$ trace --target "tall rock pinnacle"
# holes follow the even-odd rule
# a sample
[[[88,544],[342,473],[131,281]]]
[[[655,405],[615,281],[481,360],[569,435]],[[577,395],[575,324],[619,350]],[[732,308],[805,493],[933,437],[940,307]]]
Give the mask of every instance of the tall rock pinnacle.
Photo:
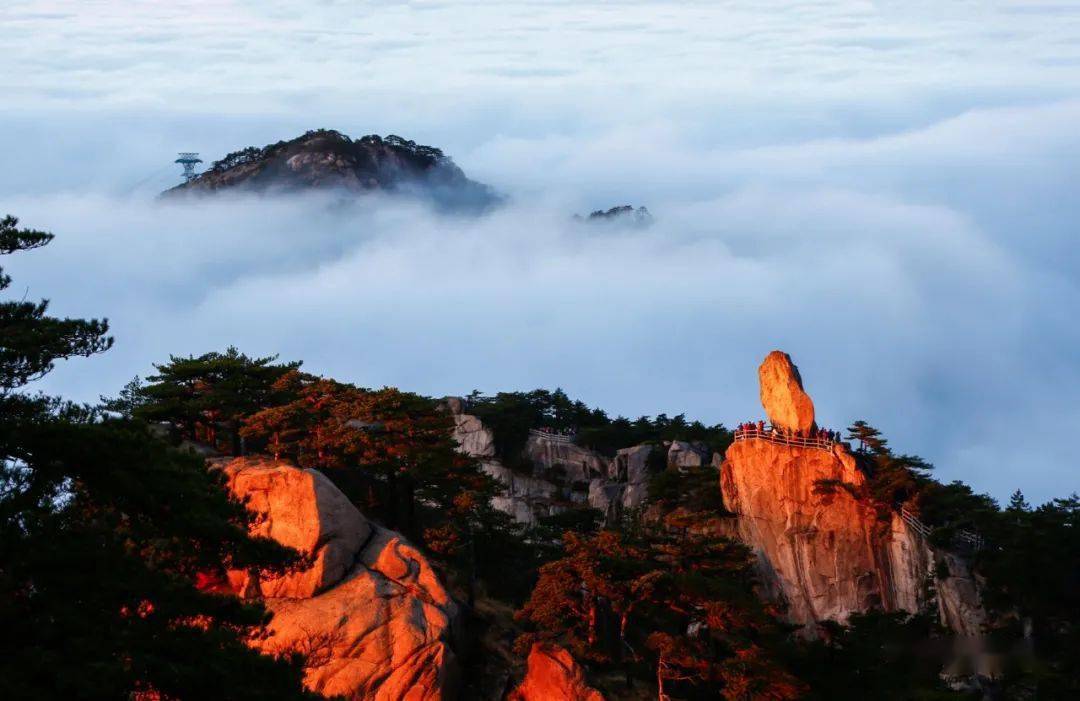
[[[804,390],[798,369],[787,354],[776,349],[768,355],[759,368],[760,399],[770,421],[774,426],[794,431],[808,432],[815,426],[814,406],[812,400]]]

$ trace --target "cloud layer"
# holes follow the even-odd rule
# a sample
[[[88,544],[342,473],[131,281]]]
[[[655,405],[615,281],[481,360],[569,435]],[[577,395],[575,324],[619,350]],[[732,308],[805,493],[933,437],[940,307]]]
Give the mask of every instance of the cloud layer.
[[[0,144],[19,167],[0,170],[0,208],[59,235],[53,245],[5,263],[30,296],[50,296],[58,313],[109,316],[119,342],[105,357],[68,363],[42,386],[84,398],[111,391],[172,353],[197,353],[235,343],[249,352],[303,359],[311,370],[368,385],[391,384],[432,394],[555,386],[618,414],[680,413],[731,424],[758,415],[755,366],[775,346],[794,354],[824,422],[836,427],[862,417],[880,426],[899,448],[932,459],[944,479],[960,478],[1001,498],[1019,486],[1036,501],[1080,489],[1065,437],[1080,428],[1078,333],[1072,320],[1080,261],[1074,241],[1080,108],[1080,15],[1066,5],[885,3],[469,3],[34,2],[6,4],[0,22],[18,36],[0,66],[11,108],[0,117]],[[378,199],[346,207],[331,199],[229,200],[181,206],[156,203],[151,195],[176,178],[172,152],[195,148],[213,156],[323,125],[357,134],[395,132],[446,148],[470,175],[508,192],[512,204],[479,221],[440,217],[413,204]],[[582,227],[569,214],[626,202],[648,205],[658,222],[646,230]]]

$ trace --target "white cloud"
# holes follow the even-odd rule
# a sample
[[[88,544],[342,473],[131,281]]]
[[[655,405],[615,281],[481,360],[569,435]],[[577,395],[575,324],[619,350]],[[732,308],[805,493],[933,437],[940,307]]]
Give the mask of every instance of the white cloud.
[[[313,370],[369,385],[393,384],[432,394],[561,385],[584,400],[627,415],[663,411],[734,423],[758,414],[755,365],[775,346],[794,354],[825,421],[834,427],[862,417],[880,425],[900,449],[931,458],[945,478],[963,478],[1001,498],[1018,485],[1037,500],[1080,488],[1061,435],[1079,426],[1076,309],[1080,260],[1075,238],[1080,65],[1080,14],[1065,7],[1032,10],[1013,3],[631,3],[121,2],[14,0],[0,9],[7,45],[0,64],[6,111],[0,117],[0,146],[17,168],[0,169],[0,208],[59,235],[53,246],[4,262],[31,296],[50,296],[58,313],[110,316],[119,343],[104,357],[67,363],[43,386],[90,399],[173,353],[199,353],[235,342],[247,351],[304,359]],[[320,200],[225,200],[180,207],[154,203],[151,194],[176,179],[173,151],[195,149],[210,157],[322,126],[352,133],[395,132],[446,148],[470,175],[500,187],[514,198],[508,208],[477,221],[440,218],[401,202],[370,201],[345,209]],[[658,223],[645,231],[581,228],[568,215],[625,202],[649,205]]]

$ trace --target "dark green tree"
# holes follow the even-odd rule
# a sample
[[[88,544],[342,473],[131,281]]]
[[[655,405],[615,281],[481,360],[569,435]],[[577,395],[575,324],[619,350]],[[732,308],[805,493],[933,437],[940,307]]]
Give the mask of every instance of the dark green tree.
[[[261,606],[199,591],[195,584],[197,575],[224,566],[284,570],[295,557],[273,542],[249,538],[247,510],[229,498],[218,475],[209,473],[201,461],[173,450],[150,435],[142,423],[108,417],[98,410],[18,391],[27,382],[48,372],[56,360],[101,352],[110,345],[105,321],[51,318],[44,302],[0,301],[0,630],[0,698],[128,698],[141,691],[164,698],[302,698],[298,660],[274,660],[245,646],[247,636],[258,632],[268,617]],[[16,229],[15,219],[8,217],[0,228],[0,248],[5,254],[37,247],[52,239],[47,233]],[[11,280],[0,273],[5,288]]]
[[[889,613],[874,611],[863,614],[852,614],[846,626],[828,620],[821,624],[823,635],[817,639],[804,642],[798,647],[792,664],[799,677],[807,682],[810,688],[807,698],[834,701],[873,699],[885,701],[926,701],[971,699],[971,695],[952,691],[941,678],[941,671],[949,655],[947,639],[926,616],[911,616],[903,612]]]
[[[6,393],[46,374],[52,369],[56,360],[79,356],[88,356],[105,351],[112,345],[113,339],[107,335],[107,320],[63,319],[47,316],[48,301],[3,301],[0,305],[0,392]],[[50,242],[54,236],[50,233],[18,227],[18,219],[9,215],[0,220],[0,255],[39,248]],[[0,291],[7,290],[12,279],[0,269]]]
[[[867,474],[870,496],[882,505],[895,508],[916,497],[929,481],[927,473],[932,469],[931,465],[918,456],[894,453],[881,433],[864,421],[856,421],[848,430],[848,439],[858,442],[856,453],[861,468]]]
[[[244,452],[239,428],[247,416],[282,401],[276,381],[300,366],[300,362],[276,363],[277,357],[249,357],[230,346],[226,351],[186,357],[172,356],[167,364],[155,365],[158,374],[148,377],[148,384],[141,388],[133,410],[134,417],[153,422],[167,422],[176,427],[184,438],[223,448],[235,456]]]
[[[1007,665],[1003,680],[1003,692],[1007,698],[1060,699],[1080,697],[1080,572],[1080,498],[1074,495],[1032,509],[1018,492],[1013,497],[1010,507],[1001,513],[997,527],[984,529],[984,534],[991,545],[976,553],[976,570],[985,581],[981,591],[983,602],[992,611],[991,636],[999,649],[1007,653]]]

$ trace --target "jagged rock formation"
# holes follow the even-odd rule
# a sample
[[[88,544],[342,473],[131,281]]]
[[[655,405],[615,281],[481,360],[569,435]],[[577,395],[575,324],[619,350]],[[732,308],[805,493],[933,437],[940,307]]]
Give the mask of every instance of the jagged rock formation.
[[[604,701],[603,694],[588,685],[583,671],[567,650],[556,645],[543,643],[534,643],[528,656],[526,676],[520,685],[511,692],[506,701]]]
[[[786,353],[779,351],[773,351],[765,359],[759,368],[760,394],[761,402],[773,426],[805,433],[815,426],[813,402],[804,390],[801,377],[797,368]]]
[[[530,475],[508,468],[495,456],[494,436],[478,417],[465,413],[466,405],[461,399],[450,397],[443,400],[444,406],[454,415],[454,436],[462,452],[478,459],[483,470],[503,486],[502,494],[493,500],[493,505],[522,523],[533,524],[540,517],[558,514],[570,506],[586,504],[604,513],[608,523],[614,523],[625,510],[639,508],[647,501],[649,482],[656,471],[666,469],[680,470],[712,463],[719,466],[719,456],[712,456],[706,444],[675,441],[661,445],[645,444],[619,449],[613,459],[573,443],[561,436],[537,431],[528,436],[522,455],[533,467]]]
[[[298,650],[309,656],[304,684],[323,695],[382,701],[440,701],[456,697],[458,667],[454,652],[460,609],[441,584],[424,556],[396,533],[368,522],[330,481],[319,472],[261,458],[239,458],[218,466],[226,473],[230,489],[262,518],[255,531],[291,546],[314,559],[314,566],[302,572],[273,579],[233,571],[228,578],[233,590],[242,596],[262,598],[273,615],[266,638],[251,643],[270,654]]]
[[[725,506],[737,516],[737,536],[755,551],[765,594],[788,605],[787,614],[791,621],[807,626],[806,634],[815,635],[814,623],[824,620],[844,621],[851,613],[873,609],[923,611],[936,607],[942,622],[962,635],[977,635],[984,619],[975,583],[962,558],[953,554],[936,552],[897,515],[861,497],[866,479],[846,444],[835,444],[829,449],[779,444],[759,438],[738,440],[728,450],[721,468],[721,488]],[[789,400],[802,392],[797,373],[786,354],[773,352],[762,366],[762,399],[782,394],[790,398],[778,403],[793,425],[812,423],[812,403]],[[944,579],[934,579],[942,565],[951,575]],[[765,384],[786,389],[765,391]]]
[[[410,193],[428,197],[440,204],[457,208],[482,209],[496,204],[500,198],[488,187],[471,180],[440,150],[395,136],[368,135],[355,140],[333,130],[308,131],[300,137],[259,148],[251,147],[229,154],[192,180],[166,191],[165,195],[206,194],[227,191],[260,192],[292,192],[319,189],[334,189],[357,193],[377,191]]]

